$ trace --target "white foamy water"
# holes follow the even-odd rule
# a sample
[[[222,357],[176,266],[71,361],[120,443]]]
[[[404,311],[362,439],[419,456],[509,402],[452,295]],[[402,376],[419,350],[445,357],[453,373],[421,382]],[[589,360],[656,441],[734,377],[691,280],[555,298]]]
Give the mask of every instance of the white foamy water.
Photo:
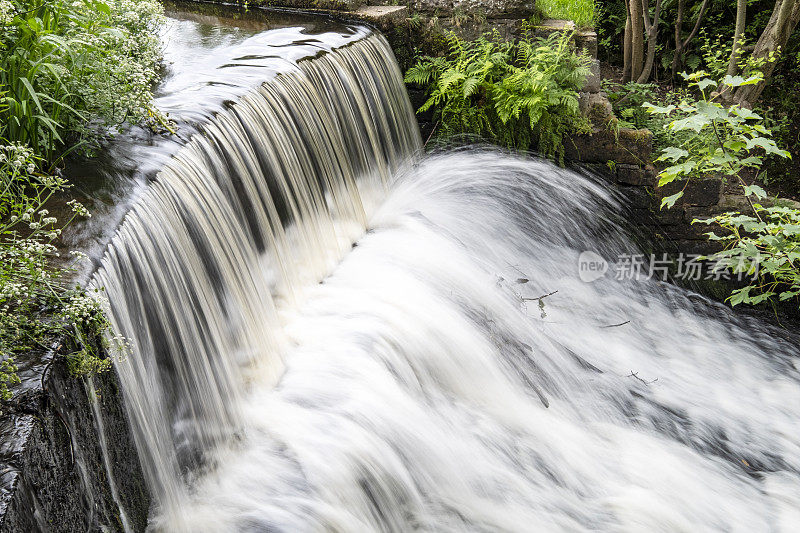
[[[217,468],[196,482],[191,504],[180,513],[158,520],[165,530],[208,531],[692,531],[792,531],[800,521],[800,439],[797,432],[800,409],[796,345],[772,337],[764,325],[733,318],[727,311],[675,288],[649,282],[617,281],[610,275],[590,284],[578,280],[578,252],[601,241],[606,251],[630,249],[618,229],[600,220],[611,199],[579,175],[542,163],[489,152],[466,152],[430,158],[403,175],[370,220],[370,230],[323,283],[304,289],[302,303],[279,312],[286,343],[284,372],[276,386],[252,382],[242,404],[246,428],[244,440],[219,452]],[[537,303],[519,299],[557,292],[544,300],[544,319]]]

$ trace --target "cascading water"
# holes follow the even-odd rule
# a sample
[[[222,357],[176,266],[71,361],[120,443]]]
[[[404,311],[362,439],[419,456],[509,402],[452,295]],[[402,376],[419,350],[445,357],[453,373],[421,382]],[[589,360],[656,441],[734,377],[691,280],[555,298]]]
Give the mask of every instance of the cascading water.
[[[374,35],[312,61],[300,62],[298,69],[281,75],[233,104],[179,151],[128,215],[111,244],[94,281],[107,292],[114,328],[132,342],[132,356],[118,366],[146,475],[161,505],[173,510],[185,505],[184,478],[206,464],[205,456],[217,443],[230,441],[242,430],[241,395],[247,378],[273,382],[281,374],[280,339],[271,331],[279,326],[274,303],[293,303],[298,287],[321,280],[366,227],[365,205],[379,197],[393,170],[420,146],[419,134],[391,52],[382,37]]]
[[[698,531],[789,531],[800,522],[800,380],[796,339],[675,287],[653,281],[617,280],[610,274],[588,283],[578,277],[578,254],[589,250],[607,258],[635,250],[614,221],[619,206],[610,193],[587,177],[540,162],[484,149],[420,157],[420,139],[398,70],[383,38],[373,35],[284,73],[236,102],[179,151],[125,219],[94,278],[107,291],[114,328],[132,342],[131,354],[117,364],[139,451],[155,500],[151,526],[163,531]]]

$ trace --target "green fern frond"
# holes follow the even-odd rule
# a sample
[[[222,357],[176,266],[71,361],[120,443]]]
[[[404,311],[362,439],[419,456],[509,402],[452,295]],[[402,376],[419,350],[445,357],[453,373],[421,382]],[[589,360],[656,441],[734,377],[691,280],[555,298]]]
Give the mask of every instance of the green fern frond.
[[[529,29],[523,29],[523,38],[515,43],[504,41],[496,30],[473,41],[463,41],[450,31],[446,36],[449,53],[444,57],[418,57],[416,64],[406,72],[406,82],[426,87],[430,98],[420,107],[419,112],[433,109],[440,126],[438,133],[440,137],[466,134],[480,136],[509,148],[527,150],[535,143],[542,154],[563,161],[563,137],[571,132],[585,129],[587,122],[580,114],[576,91],[581,89],[589,72],[590,59],[585,55],[573,52],[570,45],[571,34],[557,33],[545,38],[531,39]]]

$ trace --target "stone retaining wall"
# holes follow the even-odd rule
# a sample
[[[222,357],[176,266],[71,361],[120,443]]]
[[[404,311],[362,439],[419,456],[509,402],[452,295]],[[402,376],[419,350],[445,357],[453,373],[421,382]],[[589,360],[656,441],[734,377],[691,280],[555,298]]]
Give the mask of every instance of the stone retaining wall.
[[[68,348],[60,341],[54,350],[31,352],[17,362],[22,383],[15,388],[13,401],[3,404],[0,422],[0,533],[15,533],[40,531],[72,533],[80,531],[145,531],[150,501],[128,423],[116,374],[113,370],[81,380],[70,375],[62,352]]]

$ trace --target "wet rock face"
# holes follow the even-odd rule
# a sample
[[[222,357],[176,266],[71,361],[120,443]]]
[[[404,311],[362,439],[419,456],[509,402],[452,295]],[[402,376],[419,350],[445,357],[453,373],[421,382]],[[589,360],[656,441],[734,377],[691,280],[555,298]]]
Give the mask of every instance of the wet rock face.
[[[23,388],[4,409],[0,421],[0,533],[38,531],[63,532],[88,531],[145,531],[150,502],[122,402],[116,374],[111,371],[84,380],[69,376],[63,356],[56,355],[51,365],[47,356],[24,370]]]

